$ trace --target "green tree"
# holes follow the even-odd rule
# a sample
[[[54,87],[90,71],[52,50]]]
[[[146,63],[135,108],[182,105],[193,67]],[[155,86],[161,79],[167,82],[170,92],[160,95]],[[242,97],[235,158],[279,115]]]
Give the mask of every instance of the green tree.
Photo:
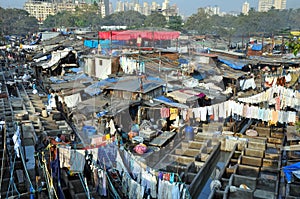
[[[188,30],[194,30],[201,34],[211,33],[211,29],[213,26],[210,22],[209,14],[205,13],[204,9],[200,9],[199,8],[198,13],[194,14],[190,17],[187,20],[185,24],[184,28]]]
[[[156,27],[163,28],[167,25],[167,21],[166,19],[161,13],[157,12],[153,12],[151,15],[147,16],[147,17],[144,22],[145,26],[152,27]]]
[[[136,11],[130,10],[131,11],[121,12],[117,12],[110,15],[104,18],[103,26],[104,25],[113,25],[122,26],[126,26],[130,28],[137,28],[142,27],[143,24],[146,17],[146,16]]]
[[[182,25],[183,21],[181,16],[172,16],[169,18],[168,25],[167,23],[168,28],[173,30],[180,31],[182,30]]]
[[[38,30],[38,21],[33,17],[29,16],[29,13],[24,10],[18,9],[4,9],[0,8],[0,21],[2,21],[1,28],[1,32],[3,32],[3,34],[15,34],[19,35],[26,34],[29,32],[34,32]]]
[[[296,37],[292,35],[291,34],[289,40],[286,44],[289,49],[295,56],[299,53],[300,49],[300,37]]]

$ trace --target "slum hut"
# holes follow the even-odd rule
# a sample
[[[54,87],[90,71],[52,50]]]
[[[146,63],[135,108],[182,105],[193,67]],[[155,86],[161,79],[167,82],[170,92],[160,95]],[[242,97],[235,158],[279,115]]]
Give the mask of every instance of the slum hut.
[[[84,64],[84,73],[85,73],[91,77],[94,77],[98,79],[105,79],[112,75],[112,74],[116,75],[124,73],[123,72],[123,71],[119,64],[119,59],[120,58],[116,57],[101,55],[86,55],[88,56],[83,56]]]

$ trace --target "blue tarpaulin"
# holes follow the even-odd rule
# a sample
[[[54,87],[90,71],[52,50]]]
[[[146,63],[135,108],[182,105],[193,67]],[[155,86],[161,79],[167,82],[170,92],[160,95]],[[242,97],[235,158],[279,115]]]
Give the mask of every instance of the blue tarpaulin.
[[[177,103],[168,98],[164,96],[161,96],[154,98],[155,101],[165,104],[172,107],[183,108],[188,109],[186,108],[190,108],[188,106],[183,104]]]
[[[178,61],[180,64],[180,65],[183,64],[188,64],[190,62],[188,60],[183,58],[179,58]]]
[[[293,172],[298,171],[300,170],[300,162],[298,162],[298,163],[283,167],[283,171],[285,175],[287,182],[290,183],[292,182],[292,176]]]
[[[261,51],[263,46],[261,45],[263,44],[253,44],[251,49],[254,51]]]
[[[234,69],[238,70],[242,70],[242,68],[243,68],[245,64],[231,61],[219,58],[219,61],[225,64]]]
[[[99,118],[107,114],[109,112],[105,110],[106,111],[102,111],[96,114],[97,117]]]
[[[84,46],[91,48],[98,48],[98,45],[100,41],[101,48],[110,48],[111,42],[114,45],[121,45],[125,43],[121,41],[117,41],[113,40],[114,41],[106,40],[85,40],[84,42]]]
[[[151,76],[147,76],[147,80],[152,81],[156,81],[161,83],[165,83],[163,82],[165,81],[160,78]]]
[[[203,80],[207,77],[206,76],[205,74],[201,74],[198,72],[194,72],[192,75],[192,77],[198,80]]]
[[[85,89],[84,91],[91,96],[98,95],[102,92],[101,87],[102,87],[111,83],[117,82],[118,81],[114,78],[108,78],[106,79],[105,79],[101,81],[95,83],[91,85],[86,88]]]
[[[75,73],[78,73],[83,71],[83,69],[81,68],[71,68],[68,70],[70,70]]]

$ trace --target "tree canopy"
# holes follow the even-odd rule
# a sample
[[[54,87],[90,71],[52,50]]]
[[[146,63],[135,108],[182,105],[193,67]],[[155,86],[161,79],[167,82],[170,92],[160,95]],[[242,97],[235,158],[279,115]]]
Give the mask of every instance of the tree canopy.
[[[237,16],[228,15],[220,16],[215,15],[210,17],[203,9],[199,9],[198,12],[187,19],[185,24],[184,29],[189,30],[193,30],[200,34],[217,34],[221,36],[225,36],[229,34],[241,36],[242,35],[273,34],[282,33],[283,29],[300,29],[300,9],[278,10],[273,8],[266,12],[258,12],[253,9],[251,9],[248,15],[241,14]]]
[[[228,15],[220,16],[207,14],[203,9],[198,9],[198,12],[188,17],[185,21],[179,16],[172,16],[167,19],[159,12],[153,12],[148,17],[136,11],[117,12],[103,18],[99,11],[97,3],[93,3],[85,8],[78,8],[73,12],[62,11],[54,15],[50,15],[44,22],[42,27],[46,28],[63,27],[91,27],[99,31],[101,26],[106,25],[126,26],[130,29],[153,27],[165,28],[181,31],[192,31],[198,34],[211,34],[226,37],[232,36],[274,34],[283,33],[293,29],[300,30],[300,9],[277,10],[273,8],[266,12],[258,12],[251,8],[247,16],[242,14],[236,16]],[[19,9],[4,9],[0,7],[0,32],[6,34],[25,34],[29,32],[35,32],[38,28],[38,22],[34,17],[30,17],[26,11]]]
[[[9,34],[24,35],[28,34],[30,32],[34,32],[38,30],[38,22],[36,18],[32,17],[29,16],[29,13],[24,10],[20,9],[4,9],[0,7],[0,34],[4,34],[5,35]]]

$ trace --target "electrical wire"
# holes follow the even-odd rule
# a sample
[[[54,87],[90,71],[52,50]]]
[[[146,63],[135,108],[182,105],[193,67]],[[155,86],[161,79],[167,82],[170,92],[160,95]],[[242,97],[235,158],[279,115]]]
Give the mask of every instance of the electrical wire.
[[[5,164],[4,160],[5,162],[6,150],[6,127],[5,125],[3,126],[4,130],[2,131],[3,133],[4,139],[3,137],[4,142],[3,145],[4,145],[2,158],[1,165],[1,171],[0,180],[0,184],[2,184],[4,169]],[[0,193],[2,192],[1,187],[3,186],[0,186]]]
[[[22,161],[26,176],[29,182],[29,183],[33,190],[34,193],[35,191],[35,190],[30,178],[26,165],[23,153],[23,150],[21,148],[23,147],[19,147],[19,150]]]
[[[42,160],[39,160],[39,164],[42,169],[43,169],[44,175],[46,179],[46,183],[49,195],[49,198],[51,198],[50,190],[51,191],[53,191],[55,198],[58,199],[58,195],[57,195],[56,191],[53,186],[53,180],[51,175],[48,170],[46,163],[46,161],[44,157],[44,153],[42,151]],[[42,162],[43,164],[40,163]]]
[[[13,184],[12,190],[11,191],[13,197],[14,188],[15,188],[18,195],[20,198],[20,194],[16,187],[15,183],[14,182],[14,175],[13,177],[14,171],[16,156],[16,154],[15,154],[13,162],[11,162],[10,177],[10,179],[8,189],[6,195],[6,197],[7,199],[10,191],[11,184]]]
[[[83,187],[88,198],[89,199],[90,199],[90,195],[89,188],[88,188],[86,183],[83,177],[82,173],[79,173],[79,177]]]

